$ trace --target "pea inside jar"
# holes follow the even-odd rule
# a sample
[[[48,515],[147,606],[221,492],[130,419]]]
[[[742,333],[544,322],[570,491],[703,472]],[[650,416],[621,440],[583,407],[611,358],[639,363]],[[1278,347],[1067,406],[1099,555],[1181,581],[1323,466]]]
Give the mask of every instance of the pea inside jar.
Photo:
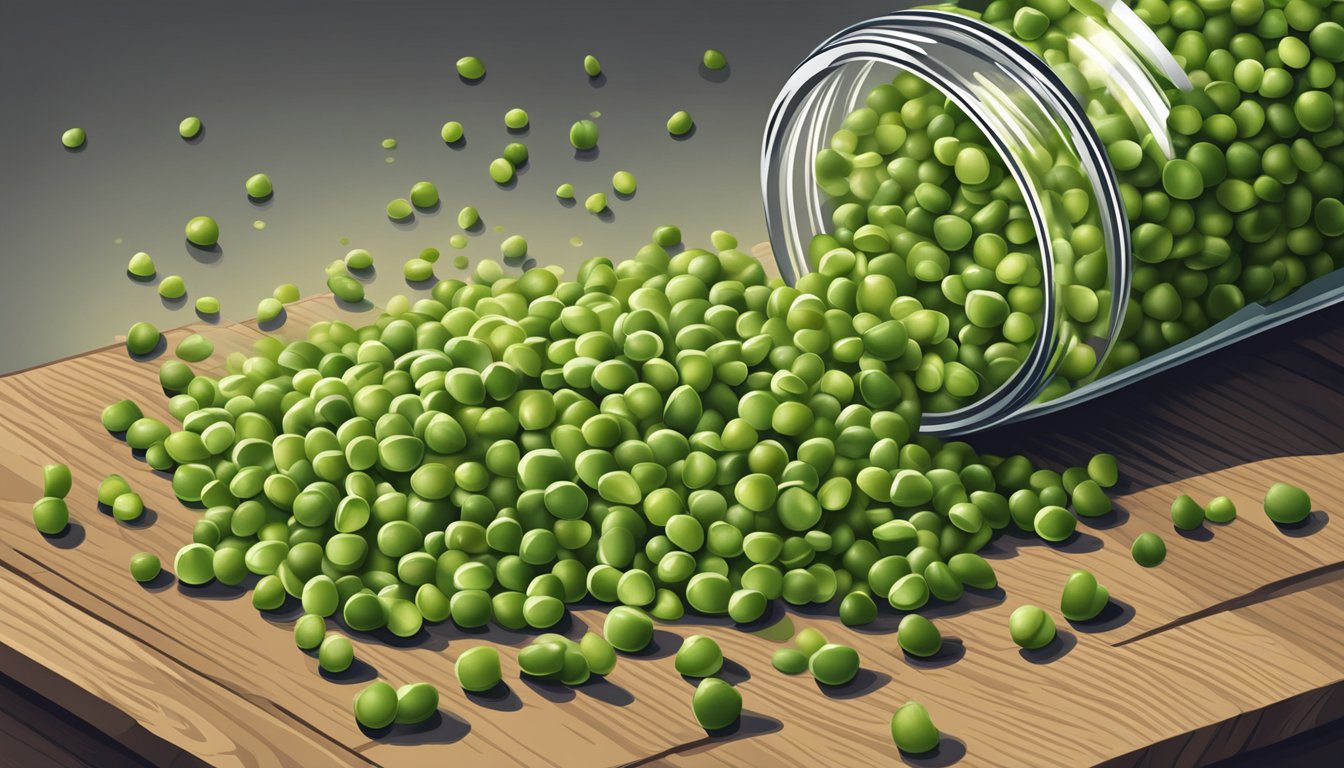
[[[1344,53],[1344,3],[1310,0],[1292,2],[1155,0],[1105,6],[1085,0],[997,0],[974,10],[953,6],[891,15],[844,31],[818,50],[829,68],[868,66],[849,93],[812,110],[845,108],[813,147],[809,172],[825,213],[792,228],[806,233],[799,289],[854,306],[856,330],[892,319],[906,325],[912,345],[895,366],[908,372],[930,415],[974,406],[1018,376],[1036,376],[1035,402],[1047,401],[1194,338],[1251,304],[1271,304],[1344,265],[1344,133],[1339,124],[1344,85],[1339,76]],[[1023,107],[1015,94],[989,88],[982,65],[960,90],[866,55],[931,17],[956,15],[962,37],[940,39],[948,48],[985,34],[981,65],[1006,45],[1029,51],[1040,75],[1085,117],[1087,130],[1072,138],[1082,162],[1042,151],[1038,137],[990,129],[977,111]],[[1032,351],[1043,347],[1050,365],[1024,374]],[[1103,177],[1115,185],[1114,202],[1085,181]],[[1107,232],[1106,205],[1118,212],[1123,232]],[[928,49],[928,59],[956,58],[957,50]],[[854,282],[858,291],[836,290],[836,280]]]

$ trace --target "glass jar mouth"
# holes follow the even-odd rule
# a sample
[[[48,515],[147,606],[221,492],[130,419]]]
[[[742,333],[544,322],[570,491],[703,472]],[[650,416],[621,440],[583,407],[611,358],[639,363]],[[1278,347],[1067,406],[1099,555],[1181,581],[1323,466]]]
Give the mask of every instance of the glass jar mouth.
[[[965,434],[1001,423],[1031,403],[1042,391],[1060,360],[1060,303],[1052,288],[1056,279],[1055,254],[1041,191],[1009,144],[1026,139],[1035,129],[1024,108],[1063,140],[1090,182],[1099,211],[1111,276],[1110,333],[1093,343],[1098,360],[1105,358],[1122,320],[1130,285],[1130,234],[1118,183],[1098,135],[1063,81],[1035,54],[992,27],[968,15],[948,10],[914,10],[897,12],[851,26],[822,43],[790,76],[771,110],[763,141],[762,176],[768,234],[783,276],[791,283],[808,271],[806,246],[812,235],[826,232],[825,198],[810,177],[810,159],[827,129],[826,116],[860,106],[874,69],[880,66],[912,73],[940,90],[980,127],[1020,188],[1040,249],[1043,293],[1042,324],[1028,355],[1010,379],[979,399],[953,410],[924,413],[921,428],[932,434]],[[1000,93],[992,107],[985,105],[986,95]]]

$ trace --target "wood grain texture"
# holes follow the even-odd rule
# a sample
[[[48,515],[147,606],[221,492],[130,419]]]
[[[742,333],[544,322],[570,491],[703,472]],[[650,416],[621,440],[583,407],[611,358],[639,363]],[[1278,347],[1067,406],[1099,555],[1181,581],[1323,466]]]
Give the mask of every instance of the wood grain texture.
[[[925,610],[949,639],[950,652],[931,662],[909,661],[894,643],[895,615],[855,631],[837,623],[833,607],[777,612],[763,631],[745,632],[723,620],[698,618],[659,628],[654,651],[622,660],[609,678],[573,689],[519,680],[515,656],[531,634],[434,626],[409,642],[355,633],[358,666],[335,680],[318,673],[315,658],[294,648],[290,627],[297,611],[260,617],[241,589],[136,585],[125,570],[133,551],[152,550],[169,562],[199,514],[176,503],[165,477],[151,471],[97,423],[102,406],[125,395],[168,421],[154,366],[131,360],[119,345],[0,379],[0,586],[12,609],[0,622],[0,652],[34,677],[23,682],[158,764],[191,755],[213,763],[259,764],[502,765],[874,765],[903,759],[921,765],[1201,765],[1344,717],[1344,527],[1330,517],[1344,506],[1339,414],[1344,414],[1344,312],[1311,319],[1315,337],[1304,337],[1302,323],[1068,412],[975,439],[1001,452],[1024,452],[1060,470],[1102,448],[1118,454],[1125,477],[1113,516],[1082,524],[1078,537],[1060,547],[1005,534],[987,550],[1000,577],[1000,589]],[[748,712],[737,732],[708,738],[689,715],[691,685],[674,672],[671,656],[681,636],[698,632],[718,639],[730,660],[725,677],[740,685]],[[1054,609],[1066,574],[1081,566],[1093,571],[1118,602],[1105,621],[1061,629],[1064,640],[1042,654],[1023,654],[1007,639],[1006,616],[1023,602]],[[807,676],[785,677],[769,666],[780,629],[814,626],[861,651],[865,672],[841,691],[823,691]],[[426,679],[442,691],[441,713],[424,727],[369,735],[355,725],[348,709],[354,692],[376,675],[395,684]],[[77,479],[69,503],[78,528],[53,541],[33,531],[28,507],[40,491],[40,465],[53,459],[70,463]],[[908,698],[923,702],[948,737],[937,756],[920,759],[899,755],[888,735],[890,713]],[[1233,496],[1241,513],[1237,521],[1188,538],[1174,532],[1166,514],[1175,494]],[[456,687],[452,663],[463,650],[485,642],[501,647],[507,686],[487,696],[469,696]],[[1286,477],[1310,491],[1317,509],[1306,526],[1283,530],[1266,520],[1258,504],[1268,483]],[[125,475],[153,511],[148,525],[126,526],[97,509],[93,489],[111,471]],[[218,352],[198,369],[219,375],[228,352],[246,350],[260,333],[252,323],[209,329]],[[295,338],[313,321],[340,316],[329,296],[292,304],[278,335]],[[1165,565],[1148,571],[1131,562],[1128,543],[1147,529],[1162,533],[1170,551]],[[604,611],[595,606],[576,609],[563,628],[571,637],[601,626]],[[49,637],[69,635],[79,643],[50,643]],[[168,333],[175,342],[201,325]]]
[[[5,744],[4,761],[8,764],[33,768],[86,766],[90,768],[146,768],[150,763],[118,741],[84,725],[82,721],[11,677],[0,675],[0,744]]]

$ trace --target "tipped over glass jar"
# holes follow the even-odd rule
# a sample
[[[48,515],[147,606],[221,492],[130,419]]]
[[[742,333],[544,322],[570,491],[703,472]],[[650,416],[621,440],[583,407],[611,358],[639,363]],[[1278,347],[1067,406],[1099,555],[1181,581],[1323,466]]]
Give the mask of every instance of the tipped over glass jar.
[[[783,278],[837,310],[805,342],[826,345],[857,368],[880,367],[923,402],[925,431],[961,435],[1068,406],[1344,298],[1344,0],[1011,0],[971,1],[892,13],[845,29],[824,42],[790,75],[769,116],[763,148],[762,179],[771,244]]]

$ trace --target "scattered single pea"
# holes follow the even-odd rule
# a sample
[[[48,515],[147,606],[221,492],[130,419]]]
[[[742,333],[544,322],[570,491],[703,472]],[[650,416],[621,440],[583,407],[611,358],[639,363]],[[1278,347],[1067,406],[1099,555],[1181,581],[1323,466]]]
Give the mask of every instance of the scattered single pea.
[[[727,61],[725,56],[721,51],[714,49],[708,49],[703,53],[702,61],[706,69],[713,71],[723,70],[727,65]]]
[[[501,246],[501,253],[504,258],[511,259],[520,259],[526,256],[528,248],[528,244],[525,238],[519,235],[512,235],[504,240]]]
[[[1009,632],[1014,643],[1027,650],[1039,649],[1049,644],[1056,637],[1056,628],[1053,619],[1042,609],[1037,606],[1028,604],[1021,606],[1014,610],[1009,619]]]
[[[520,669],[524,674],[539,678],[548,678],[559,674],[563,668],[566,648],[566,643],[563,638],[556,641],[544,641],[539,637],[531,644],[520,650],[518,657],[518,662]]]
[[[424,722],[437,712],[440,698],[438,690],[432,684],[420,682],[401,686],[396,692],[396,702],[394,722],[405,725],[412,725]]]
[[[693,127],[693,120],[689,112],[682,110],[674,113],[668,120],[666,124],[666,128],[669,134],[673,136],[683,136],[689,133]]]
[[[296,646],[303,650],[313,650],[319,647],[325,636],[325,622],[323,617],[309,613],[302,616],[296,621],[293,631]]]
[[[394,221],[404,221],[412,217],[414,211],[412,205],[407,199],[402,198],[398,198],[389,202],[386,207],[386,211],[388,218]]]
[[[476,646],[461,653],[455,665],[457,677],[464,690],[476,692],[488,691],[496,686],[501,681],[501,669],[498,651],[492,646]]]
[[[137,252],[130,258],[127,269],[127,272],[134,277],[141,279],[148,279],[154,277],[156,270],[153,260],[147,252]]]
[[[161,297],[168,299],[177,299],[183,297],[186,292],[185,283],[182,277],[175,275],[170,275],[163,278],[158,287],[158,292]]]
[[[181,548],[175,558],[174,569],[177,575],[178,580],[187,585],[202,585],[214,580],[213,560],[214,552],[210,546],[200,543],[192,543]]]
[[[1266,493],[1264,500],[1264,509],[1267,516],[1276,523],[1287,525],[1299,523],[1308,517],[1311,511],[1311,501],[1309,496],[1303,489],[1287,483],[1279,482],[1273,484]]]
[[[98,486],[98,503],[108,507],[112,507],[112,503],[117,501],[117,497],[130,491],[130,484],[126,483],[126,479],[120,475],[107,475]]]
[[[196,216],[188,220],[185,229],[186,239],[194,245],[205,248],[215,245],[218,241],[220,233],[218,225],[210,216]]]
[[[442,253],[436,248],[432,247],[428,247],[421,250],[419,258],[430,263],[436,263],[439,259]]]
[[[1074,510],[1078,515],[1085,517],[1100,517],[1112,511],[1112,502],[1097,482],[1089,477],[1075,485],[1072,492],[1072,499]]]
[[[1104,586],[1099,585],[1094,575],[1085,570],[1078,570],[1071,573],[1067,579],[1061,597],[1061,613],[1066,619],[1077,622],[1091,620],[1099,614],[1109,602],[1109,593]]]
[[[353,703],[354,714],[359,724],[367,728],[377,730],[391,725],[397,716],[398,704],[398,693],[389,684],[380,680],[372,683],[357,694]]]
[[[460,233],[455,233],[449,237],[449,246],[455,249],[464,249],[468,244],[468,240],[466,236]]]
[[[520,142],[513,142],[506,145],[503,151],[503,158],[516,168],[527,163],[529,159],[529,152],[527,146]]]
[[[833,643],[824,645],[809,656],[809,670],[817,681],[827,685],[836,686],[843,685],[854,679],[858,672],[860,661],[856,650],[848,646]]]
[[[296,302],[301,298],[301,293],[297,285],[290,283],[284,283],[279,285],[273,290],[272,297],[284,304],[288,304]]]
[[[570,143],[576,150],[590,150],[597,145],[599,137],[599,130],[597,124],[591,120],[585,119],[576,122],[572,125],[569,134]]]
[[[214,345],[209,339],[200,334],[191,334],[181,339],[176,348],[176,356],[188,362],[200,362],[210,357],[214,351]]]
[[[140,356],[147,355],[155,350],[160,340],[160,333],[155,326],[147,322],[138,322],[131,326],[126,337],[126,343],[127,349],[131,354]]]
[[[129,559],[129,570],[134,580],[141,583],[151,582],[158,577],[161,572],[161,566],[160,559],[154,554],[147,552],[138,552]]]
[[[485,73],[485,67],[483,63],[479,58],[472,56],[468,56],[457,59],[456,66],[458,74],[463,78],[467,80],[478,80],[484,77]]]
[[[670,248],[682,242],[682,235],[681,231],[677,226],[665,225],[657,227],[653,232],[652,237],[653,241],[658,245],[664,248]]]
[[[433,278],[433,263],[419,258],[414,258],[406,261],[403,265],[403,273],[406,279],[411,282],[420,282],[429,280]]]
[[[591,195],[586,199],[584,205],[586,210],[590,213],[596,215],[601,213],[607,209],[607,200],[605,194],[599,192]]]
[[[847,626],[861,626],[872,623],[877,618],[877,607],[875,601],[867,592],[855,591],[846,595],[842,600],[838,611],[841,621]]]
[[[1183,530],[1195,530],[1203,525],[1205,518],[1205,510],[1189,495],[1183,494],[1173,500],[1170,511],[1171,519],[1176,528]]]
[[[808,657],[801,651],[789,648],[782,648],[775,651],[772,655],[772,665],[783,674],[796,675],[808,669]]]
[[[366,270],[373,266],[373,258],[370,252],[365,249],[352,249],[346,255],[344,259],[344,265],[352,270]]]
[[[740,719],[742,708],[742,697],[735,687],[720,678],[709,677],[702,680],[697,687],[692,699],[692,708],[694,716],[701,727],[708,731],[714,731],[729,727]]]
[[[56,535],[64,531],[69,523],[69,513],[67,505],[64,499],[55,497],[43,497],[34,503],[32,509],[34,525],[39,532],[48,535]]]
[[[107,431],[114,433],[125,432],[137,421],[143,418],[143,413],[136,403],[128,399],[123,399],[105,407],[101,414],[101,423]]]
[[[491,161],[488,167],[488,171],[491,178],[496,184],[504,185],[513,180],[515,175],[515,169],[513,164],[503,157],[499,157]]]
[[[1056,543],[1065,541],[1075,532],[1077,520],[1068,510],[1058,506],[1046,506],[1036,513],[1033,520],[1033,524],[1036,532],[1041,538],[1049,542]]]
[[[595,78],[602,74],[602,68],[597,58],[592,55],[586,55],[583,60],[583,68],[588,77]]]
[[[557,188],[555,194],[557,198],[564,200],[572,200],[575,196],[575,190],[572,184],[568,183],[562,183]]]
[[[528,127],[529,123],[529,116],[527,112],[520,108],[512,108],[505,113],[504,121],[507,128],[513,130],[520,130]]]
[[[47,497],[64,498],[68,495],[72,485],[72,475],[68,466],[61,463],[51,463],[43,466],[43,496]]]
[[[457,219],[458,226],[464,230],[468,230],[477,224],[480,219],[477,209],[471,206],[466,206],[460,210]]]
[[[284,310],[283,302],[273,297],[268,297],[261,300],[258,304],[256,312],[256,320],[260,323],[266,323],[275,320],[280,317]]]
[[[462,140],[464,136],[464,127],[459,121],[446,121],[441,128],[441,137],[444,142],[448,144],[453,144]]]
[[[637,187],[637,183],[634,175],[627,171],[617,171],[612,178],[612,183],[614,191],[623,195],[631,195],[635,193]]]
[[[255,609],[261,611],[275,611],[284,605],[286,597],[286,591],[279,578],[272,573],[262,576],[253,590],[252,599],[252,604]]]
[[[61,141],[64,146],[68,149],[76,149],[82,147],[86,142],[86,133],[84,129],[76,127],[67,130],[62,134]]]
[[[892,585],[887,595],[888,601],[893,608],[903,611],[912,611],[917,610],[926,604],[931,594],[928,582],[924,575],[919,573],[911,573],[900,577]]]
[[[394,150],[398,145],[397,139],[389,137],[390,138],[384,138],[380,143],[382,148],[389,150]]]
[[[189,116],[182,119],[179,124],[179,134],[182,139],[191,139],[196,137],[200,132],[202,128],[202,122],[199,117],[193,116]]]
[[[415,182],[410,191],[409,200],[413,206],[420,209],[431,209],[439,204],[439,192],[435,184],[428,181]]]
[[[209,316],[218,315],[221,310],[221,304],[218,298],[211,296],[201,296],[195,301],[194,308],[198,315],[205,316]]]
[[[691,635],[684,640],[676,655],[675,666],[677,672],[685,676],[707,678],[717,674],[723,665],[723,654],[718,644],[713,639],[703,635]]]
[[[809,657],[822,647],[827,644],[827,640],[821,632],[814,628],[808,627],[800,631],[794,639],[794,643],[803,654]]]
[[[918,614],[911,613],[902,618],[897,631],[897,640],[902,649],[912,656],[924,658],[934,656],[942,649],[942,637],[936,626],[926,618]]]
[[[1145,532],[1137,536],[1131,547],[1131,554],[1136,563],[1147,568],[1155,567],[1164,561],[1166,554],[1166,547],[1164,542],[1158,534],[1151,532]]]
[[[245,183],[245,188],[248,196],[253,199],[261,200],[270,197],[273,193],[273,185],[267,174],[263,173],[258,173],[249,177]]]
[[[891,735],[898,748],[903,752],[916,755],[930,752],[937,747],[941,739],[941,734],[934,725],[926,709],[917,702],[909,701],[896,710],[891,721]]]
[[[464,255],[459,255],[454,257],[453,264],[454,268],[461,270],[467,269],[469,265],[469,259]]]
[[[609,613],[604,624],[604,636],[617,650],[628,653],[635,653],[643,650],[651,642],[653,634],[653,622],[646,613],[638,608],[624,605],[613,608]]]
[[[1210,522],[1221,524],[1226,524],[1235,520],[1237,513],[1234,502],[1226,496],[1219,496],[1210,500],[1205,510],[1206,519]]]
[[[349,639],[343,636],[335,634],[327,634],[322,641],[318,649],[318,658],[320,667],[326,672],[334,674],[343,672],[350,668],[354,660],[354,651],[353,646]]]

